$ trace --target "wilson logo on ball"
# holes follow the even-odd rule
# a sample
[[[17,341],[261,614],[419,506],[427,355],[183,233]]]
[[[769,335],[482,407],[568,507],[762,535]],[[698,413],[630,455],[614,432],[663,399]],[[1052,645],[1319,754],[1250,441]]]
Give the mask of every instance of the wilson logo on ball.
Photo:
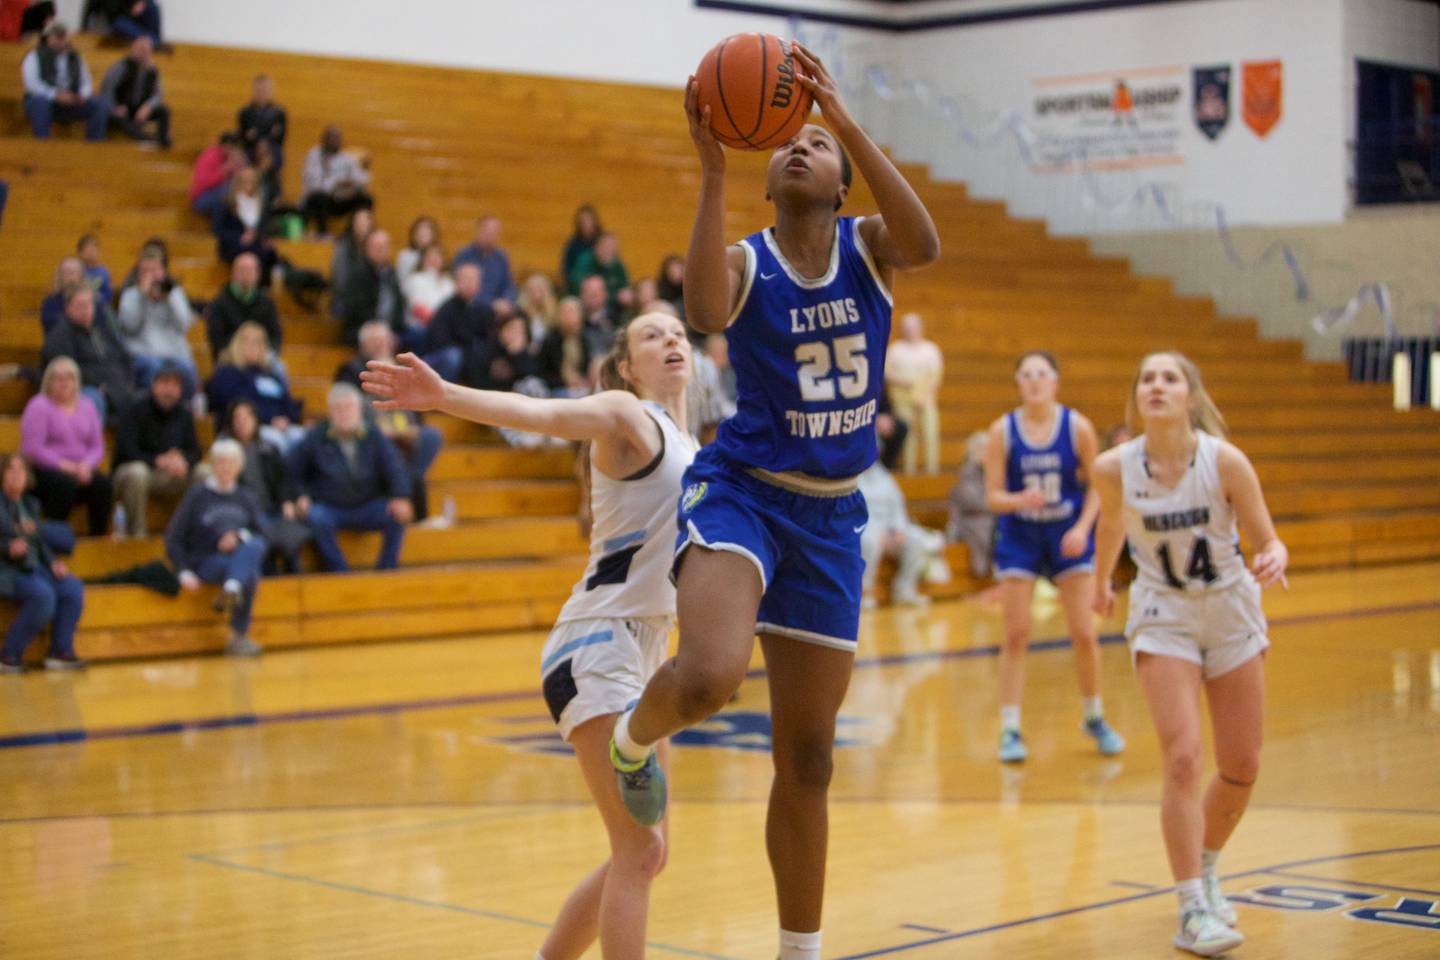
[[[711,129],[717,140],[730,147],[749,150],[773,149],[794,137],[805,123],[812,109],[813,97],[800,83],[789,45],[774,35],[754,33],[735,35],[722,40],[707,52],[696,71],[700,106],[709,108]]]

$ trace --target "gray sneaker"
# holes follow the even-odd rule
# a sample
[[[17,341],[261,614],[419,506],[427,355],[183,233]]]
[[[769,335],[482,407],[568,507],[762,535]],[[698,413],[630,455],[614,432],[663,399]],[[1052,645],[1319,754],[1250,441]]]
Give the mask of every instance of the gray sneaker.
[[[19,674],[24,673],[26,669],[22,663],[18,661],[13,661],[7,658],[0,657],[0,675],[7,674]]]
[[[667,785],[665,776],[654,751],[650,752],[644,761],[634,763],[624,760],[619,753],[612,738],[610,746],[611,760],[616,772],[618,785],[622,800],[633,819],[642,826],[654,826],[663,819],[667,803]]]
[[[238,634],[231,636],[224,649],[226,656],[249,657],[260,656],[262,648],[247,636]]]
[[[84,669],[88,664],[73,654],[45,657],[44,666],[46,670],[55,671],[74,671]]]

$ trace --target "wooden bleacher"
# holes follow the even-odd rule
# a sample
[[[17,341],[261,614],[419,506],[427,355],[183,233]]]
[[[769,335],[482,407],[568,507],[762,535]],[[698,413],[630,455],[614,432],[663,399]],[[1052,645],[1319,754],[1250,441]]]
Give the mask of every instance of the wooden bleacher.
[[[698,178],[676,90],[191,46],[159,60],[174,118],[175,149],[158,153],[122,140],[88,145],[73,126],[42,145],[29,137],[20,108],[18,65],[27,48],[0,47],[0,71],[12,79],[0,96],[0,176],[13,187],[0,240],[0,363],[35,364],[40,343],[38,308],[58,260],[83,232],[97,232],[118,282],[146,237],[160,234],[171,245],[173,269],[193,298],[207,299],[226,281],[205,223],[189,212],[185,195],[194,156],[233,122],[254,73],[271,73],[291,117],[284,185],[295,197],[304,153],[332,121],[371,158],[379,220],[400,246],[415,215],[434,214],[450,251],[468,242],[477,216],[498,213],[516,272],[555,271],[574,207],[593,202],[620,241],[632,277],[651,275],[663,256],[685,248]],[[1296,568],[1391,562],[1440,557],[1440,420],[1430,413],[1395,414],[1386,387],[1348,384],[1339,364],[1306,364],[1297,341],[1261,341],[1252,320],[1219,317],[1209,299],[1177,296],[1165,280],[1136,277],[1123,259],[1095,257],[1082,239],[1049,237],[1043,222],[1012,219],[1001,204],[972,200],[961,185],[938,183],[907,169],[936,217],[945,250],[939,265],[899,281],[897,311],[920,310],[946,353],[942,476],[902,478],[916,518],[937,526],[967,437],[1014,403],[1013,357],[1026,348],[1051,348],[1063,363],[1062,399],[1089,414],[1102,430],[1120,419],[1134,363],[1148,349],[1177,346],[1197,359],[1240,444],[1254,457]],[[398,572],[284,576],[264,581],[256,611],[255,638],[266,647],[446,635],[548,625],[584,563],[568,450],[508,450],[491,431],[439,416],[448,443],[432,473],[432,503],[454,497],[461,521],[451,530],[410,530]],[[91,586],[78,644],[84,656],[98,659],[216,651],[225,638],[206,591],[172,601],[131,586]],[[330,321],[304,313],[280,295],[294,393],[318,412],[335,368],[347,358]],[[732,154],[727,232],[737,237],[767,223],[762,157]],[[91,577],[161,556],[154,537],[132,542],[82,537],[73,566]],[[0,449],[15,449],[27,386],[0,382]],[[329,265],[328,244],[286,243],[286,256],[313,269]],[[377,535],[348,535],[343,546],[358,569],[373,562]],[[940,594],[974,591],[963,547],[949,552],[955,579]],[[76,41],[97,77],[121,52]],[[192,338],[202,373],[211,366],[198,325]],[[857,185],[850,208],[874,209],[862,184]],[[168,512],[162,504],[150,517],[157,531]]]

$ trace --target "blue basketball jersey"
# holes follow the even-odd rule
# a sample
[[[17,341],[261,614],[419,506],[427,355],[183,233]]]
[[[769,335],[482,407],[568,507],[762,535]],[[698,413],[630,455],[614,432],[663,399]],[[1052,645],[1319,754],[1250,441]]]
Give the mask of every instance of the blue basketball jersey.
[[[778,473],[794,471],[830,480],[857,476],[877,458],[875,419],[881,394],[891,319],[891,297],[859,232],[857,218],[840,217],[827,273],[814,280],[801,277],[785,259],[770,227],[741,241],[747,260],[738,300],[726,331],[730,363],[737,379],[737,413],[720,425],[715,445],[721,454],[736,464]]]
[[[1080,462],[1076,450],[1072,410],[1061,405],[1058,409],[1053,433],[1045,444],[1036,446],[1028,444],[1021,429],[1018,410],[1006,415],[1007,459],[1006,482],[1008,492],[1017,493],[1029,488],[1039,489],[1046,494],[1046,506],[1039,511],[1020,511],[1003,516],[1024,521],[1046,523],[1074,520],[1080,516],[1086,490],[1079,477]]]

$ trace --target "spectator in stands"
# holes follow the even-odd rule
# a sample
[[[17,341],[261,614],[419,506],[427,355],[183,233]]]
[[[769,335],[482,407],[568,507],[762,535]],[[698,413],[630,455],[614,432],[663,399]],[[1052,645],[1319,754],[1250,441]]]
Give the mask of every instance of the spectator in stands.
[[[572,287],[583,291],[583,283],[588,277],[597,276],[602,277],[607,293],[607,305],[612,316],[618,317],[634,305],[633,293],[630,289],[630,279],[620,255],[618,238],[612,233],[604,232],[597,239],[592,249],[580,255],[570,279]]]
[[[518,315],[499,322],[494,337],[478,345],[472,356],[469,369],[463,379],[466,384],[482,389],[505,391],[514,390],[520,382],[537,375],[538,364],[528,336],[528,324]]]
[[[351,275],[365,263],[365,241],[375,228],[374,211],[363,207],[351,215],[344,233],[335,240],[332,253],[330,275],[331,289],[336,292],[331,301],[332,316],[339,320],[344,305],[337,293],[345,287]]]
[[[409,274],[402,277],[402,290],[406,304],[406,331],[402,338],[404,349],[418,351],[423,350],[428,334],[428,327],[437,309],[455,294],[455,284],[445,267],[446,259],[443,247],[433,244],[425,250],[422,260]]]
[[[319,144],[308,152],[302,172],[303,194],[301,204],[308,222],[313,220],[318,234],[327,235],[330,218],[352,213],[358,209],[373,207],[373,200],[366,189],[369,184],[369,173],[354,155],[343,152],[342,134],[338,127],[330,125],[323,132]]]
[[[284,144],[287,132],[287,117],[285,109],[274,101],[274,80],[267,75],[255,76],[252,85],[252,97],[250,102],[238,112],[237,129],[251,163],[260,163],[259,151],[261,142],[269,144],[272,167],[276,175],[282,169],[284,158]]]
[[[260,284],[267,287],[279,261],[278,252],[269,237],[267,228],[268,210],[261,185],[259,172],[255,167],[247,165],[236,171],[231,180],[224,208],[215,220],[214,229],[217,239],[217,258],[228,265],[243,252],[254,255],[260,262]]]
[[[245,455],[245,461],[238,482],[255,495],[269,521],[269,543],[272,557],[289,572],[299,572],[299,550],[311,537],[309,528],[298,520],[295,502],[299,491],[289,473],[284,454],[261,435],[262,424],[255,406],[247,400],[238,400],[231,405],[222,419],[219,436],[239,442]]]
[[[481,283],[481,269],[472,262],[455,267],[455,293],[438,307],[428,326],[423,352],[427,361],[446,380],[457,381],[477,347],[492,337],[495,316],[489,305],[480,301],[478,295]]]
[[[356,345],[360,326],[373,319],[383,320],[399,335],[404,329],[405,300],[391,261],[390,237],[385,230],[374,230],[366,237],[363,261],[347,274],[344,285],[335,291],[341,303],[340,314],[343,342],[352,347]]]
[[[923,323],[919,315],[913,312],[903,315],[900,324],[901,337],[890,345],[885,362],[885,381],[896,415],[910,425],[910,435],[903,452],[904,472],[915,473],[918,447],[923,443],[925,471],[933,475],[939,471],[939,426],[938,395],[943,376],[943,355],[938,345],[924,337]]]
[[[222,585],[213,605],[216,612],[229,616],[230,636],[224,649],[227,655],[256,656],[261,648],[248,636],[253,605],[263,563],[268,551],[266,536],[270,524],[253,491],[238,483],[246,461],[242,445],[231,439],[219,439],[211,446],[208,478],[189,487],[169,523],[164,536],[167,558],[176,570],[181,587],[190,593],[198,589],[202,582]]]
[[[531,341],[539,344],[555,324],[557,303],[554,285],[546,274],[536,271],[529,274],[522,283],[518,301],[516,305],[518,311],[528,319]]]
[[[62,356],[71,357],[77,364],[81,374],[81,389],[95,405],[103,423],[127,404],[132,394],[134,375],[130,357],[116,329],[105,312],[96,309],[94,292],[83,284],[69,291],[66,297],[64,322],[58,323],[46,333],[41,353],[41,364],[47,367],[52,360]]]
[[[457,252],[453,266],[471,262],[481,269],[481,287],[477,301],[490,306],[497,318],[507,317],[513,312],[517,294],[508,256],[500,246],[502,224],[497,216],[488,215],[481,218],[477,223],[473,242]]]
[[[562,282],[568,285],[581,255],[592,249],[597,239],[603,231],[599,217],[594,207],[589,204],[582,204],[574,213],[572,234],[562,251],[561,276]],[[568,287],[570,293],[578,293],[578,287]]]
[[[35,469],[35,489],[45,517],[66,523],[76,503],[85,503],[88,513],[88,531],[91,536],[103,536],[109,524],[113,495],[110,479],[101,469],[105,453],[102,421],[92,401],[80,391],[80,370],[73,359],[62,355],[47,364],[39,391],[27,401],[21,419],[21,452]]]
[[[625,312],[625,318],[645,312],[646,307],[653,304],[663,304],[663,312],[669,314],[674,313],[678,314],[673,304],[660,300],[657,291],[657,283],[654,278],[646,277],[635,281],[629,290],[630,296],[630,306]]]
[[[115,492],[125,510],[127,533],[135,537],[146,536],[148,503],[153,496],[176,500],[183,494],[201,455],[192,414],[188,406],[182,403],[183,373],[178,366],[167,364],[157,370],[147,393],[133,400],[117,419],[113,462],[117,464],[114,476]]]
[[[990,576],[995,524],[995,519],[988,506],[984,478],[985,453],[989,440],[988,431],[974,431],[967,440],[965,460],[960,467],[956,482],[949,495],[949,516],[947,526],[947,539],[951,542],[962,542],[967,545],[972,575],[979,580]]]
[[[87,233],[81,237],[77,243],[77,255],[82,262],[85,280],[96,290],[98,303],[108,306],[113,302],[114,290],[110,271],[101,261],[101,252],[100,241],[96,235]]]
[[[891,408],[888,392],[882,390],[878,399],[876,419],[876,428],[877,438],[880,444],[880,460],[892,473],[898,469],[901,453],[909,433],[909,425],[894,415]]]
[[[161,365],[173,365],[183,373],[185,397],[193,395],[198,378],[188,337],[194,318],[188,297],[180,285],[167,277],[164,262],[157,256],[142,257],[139,266],[137,284],[122,291],[118,313],[118,326],[126,348],[130,355],[138,386],[146,388]]]
[[[169,274],[169,263],[168,246],[164,238],[156,236],[152,236],[145,241],[137,255],[136,261],[124,278],[121,284],[121,293],[127,288],[138,285],[140,270],[140,261],[149,258],[158,258],[165,270],[165,278],[173,282],[174,278]]]
[[[217,143],[204,148],[196,159],[188,195],[194,212],[212,221],[223,212],[230,179],[234,172],[248,163],[237,134],[227,132],[221,134]]]
[[[713,362],[718,373],[720,391],[729,406],[729,415],[733,415],[738,396],[735,372],[729,361],[728,352],[728,343],[723,334],[712,334],[705,337],[703,343],[705,355]]]
[[[167,150],[171,144],[169,132],[170,116],[168,107],[164,104],[159,72],[154,61],[152,39],[143,35],[132,40],[128,55],[111,66],[103,78],[101,96],[108,110],[111,125],[119,127],[132,139],[157,143]]]
[[[1112,426],[1104,435],[1102,451],[1111,449],[1133,438],[1133,434],[1127,425],[1122,423]]]
[[[656,295],[659,299],[672,304],[684,319],[683,285],[685,264],[684,258],[674,254],[665,256],[656,274]]]
[[[65,317],[65,303],[69,292],[85,284],[86,279],[84,263],[78,256],[65,256],[58,264],[55,272],[52,292],[42,302],[40,312],[42,330],[47,332]]]
[[[0,598],[16,601],[20,607],[8,628],[0,658],[0,673],[21,673],[23,652],[47,625],[52,629],[44,667],[57,670],[76,669],[85,666],[74,651],[74,634],[84,607],[84,590],[81,581],[71,573],[46,536],[38,501],[27,492],[31,478],[24,458],[14,453],[0,457],[0,541],[6,545],[0,568]]]
[[[540,345],[537,357],[537,373],[544,381],[553,396],[583,397],[591,392],[589,373],[593,355],[589,339],[585,334],[581,303],[576,297],[565,297],[557,306],[555,324],[546,334]]]
[[[414,272],[419,269],[425,253],[430,247],[439,243],[440,239],[438,224],[432,216],[422,215],[413,221],[409,230],[407,246],[396,255],[395,266],[402,283]]]
[[[413,411],[399,410],[381,411],[373,408],[371,395],[363,391],[361,375],[370,360],[394,363],[396,338],[386,325],[376,320],[361,327],[358,354],[336,371],[336,383],[347,383],[360,390],[368,421],[374,424],[399,449],[407,464],[412,487],[411,498],[415,519],[424,521],[429,517],[426,475],[439,453],[443,443],[443,436],[438,429],[424,424],[419,415]]]
[[[261,326],[273,351],[279,351],[283,336],[275,302],[260,285],[262,277],[259,259],[252,253],[240,253],[231,264],[231,280],[210,301],[206,313],[207,336],[213,360],[223,351],[243,324],[250,322]]]
[[[924,606],[930,599],[919,592],[919,581],[928,564],[943,550],[943,536],[911,521],[907,513],[904,495],[892,474],[877,460],[857,478],[869,512],[868,524],[861,535],[861,552],[866,566],[863,580],[866,606],[874,606],[873,590],[878,574],[879,563],[886,556],[897,557],[898,567],[891,584],[891,600],[894,605]]]
[[[591,355],[602,358],[614,343],[616,331],[619,325],[618,315],[612,311],[609,305],[607,288],[602,277],[590,276],[579,284],[579,298],[581,304],[586,336],[589,341]]]
[[[40,33],[57,16],[54,0],[3,0],[0,4],[0,42],[14,42],[31,33]]]
[[[409,476],[402,457],[388,438],[364,423],[360,391],[345,382],[333,385],[328,396],[328,419],[313,427],[290,456],[290,471],[303,492],[296,502],[299,514],[309,523],[324,570],[345,571],[350,568],[336,538],[339,530],[381,530],[382,545],[375,569],[384,570],[397,567],[406,525],[413,517]]]
[[[110,6],[117,8],[111,19],[111,28],[114,34],[132,40],[142,37],[148,38],[157,46],[162,44],[162,17],[158,4],[152,0],[123,0],[119,4],[114,3]]]
[[[237,401],[246,401],[252,404],[261,418],[261,435],[283,452],[304,438],[304,428],[299,425],[300,404],[292,398],[285,378],[275,367],[272,351],[264,327],[247,321],[239,327],[227,348],[218,355],[214,373],[206,386],[207,405],[217,420]]]
[[[38,44],[21,62],[24,88],[23,107],[36,139],[49,139],[54,123],[86,122],[86,139],[94,141],[103,140],[109,125],[104,102],[93,95],[93,81],[88,67],[70,44],[67,27],[59,21],[52,21],[45,29]]]

